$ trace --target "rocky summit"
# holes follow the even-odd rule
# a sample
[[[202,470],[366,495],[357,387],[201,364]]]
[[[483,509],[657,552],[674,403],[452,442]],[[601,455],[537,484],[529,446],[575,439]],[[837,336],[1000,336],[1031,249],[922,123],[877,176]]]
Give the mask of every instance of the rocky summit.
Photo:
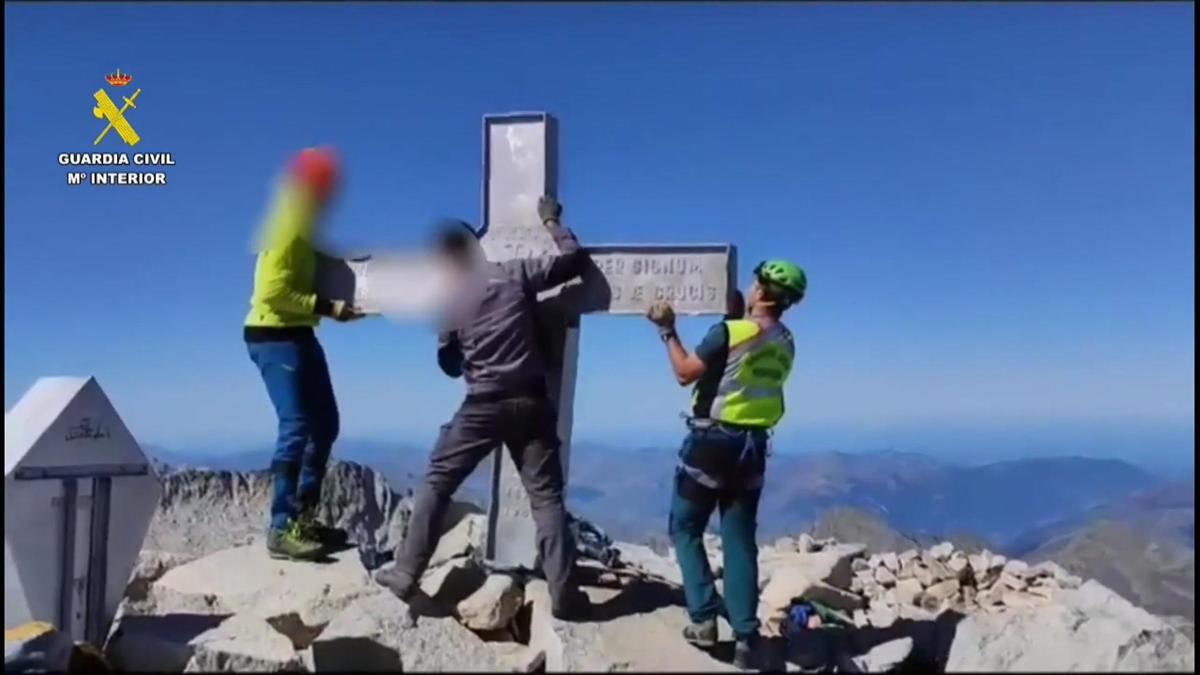
[[[132,671],[240,671],[427,670],[528,672],[586,670],[728,671],[733,647],[727,624],[721,623],[721,643],[709,652],[685,644],[679,632],[688,621],[673,550],[661,555],[646,546],[617,542],[621,561],[608,565],[581,559],[578,578],[595,606],[587,622],[563,623],[550,616],[546,583],[538,577],[490,571],[480,558],[486,520],[472,504],[456,504],[443,523],[444,537],[411,605],[401,601],[373,581],[360,550],[350,548],[313,563],[271,560],[261,542],[270,486],[265,474],[191,470],[167,473],[162,502],[104,648],[113,666]],[[869,553],[865,545],[801,535],[760,547],[761,616],[767,667],[790,671],[884,672],[901,669],[952,671],[1043,670],[1194,670],[1194,645],[1189,636],[1092,580],[1078,579],[1053,563],[1030,565],[985,551],[963,552],[948,542],[921,549]],[[363,550],[388,550],[404,537],[411,502],[370,469],[347,462],[332,465],[321,509],[325,519],[347,529]],[[826,620],[818,627],[794,628],[788,614],[798,602],[822,608]],[[720,577],[720,539],[705,537],[714,571]]]

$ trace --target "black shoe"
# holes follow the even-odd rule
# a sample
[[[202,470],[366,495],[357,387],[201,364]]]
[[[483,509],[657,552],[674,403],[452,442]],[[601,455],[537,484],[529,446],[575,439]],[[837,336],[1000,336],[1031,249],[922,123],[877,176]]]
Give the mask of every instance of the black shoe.
[[[415,594],[418,587],[413,578],[406,573],[401,571],[394,564],[388,567],[380,569],[374,573],[374,581],[387,588],[402,601],[409,602]]]
[[[732,662],[734,667],[744,670],[759,670],[758,640],[755,638],[748,639],[739,639],[735,642],[733,658]]]
[[[590,615],[592,606],[589,596],[583,591],[579,589],[572,589],[566,593],[564,597],[552,606],[552,617],[564,621],[573,622],[586,621]]]
[[[699,623],[691,622],[683,629],[682,634],[684,639],[689,643],[695,646],[703,648],[711,648],[716,645],[718,636],[717,627],[717,623],[715,619],[710,619]]]

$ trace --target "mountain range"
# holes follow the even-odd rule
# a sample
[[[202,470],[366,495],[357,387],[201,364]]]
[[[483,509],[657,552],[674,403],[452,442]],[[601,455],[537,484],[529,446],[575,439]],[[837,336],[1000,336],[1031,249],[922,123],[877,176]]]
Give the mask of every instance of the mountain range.
[[[761,540],[796,534],[796,523],[808,523],[806,530],[815,536],[862,542],[876,550],[902,550],[948,539],[964,550],[990,549],[1033,561],[1052,560],[1085,577],[1092,577],[1158,614],[1194,616],[1194,480],[1168,481],[1125,461],[1081,457],[1031,458],[973,466],[959,465],[917,453],[883,451],[860,453],[829,452],[805,454],[773,454],[758,516]],[[568,508],[602,526],[613,538],[664,546],[675,450],[633,449],[581,442],[571,450]],[[415,486],[424,469],[428,448],[367,441],[346,441],[334,452],[338,457],[374,466],[401,492]],[[269,450],[219,455],[185,454],[149,447],[151,455],[170,465],[239,470],[261,469],[269,465]],[[462,487],[461,498],[486,504],[491,462],[485,461]]]

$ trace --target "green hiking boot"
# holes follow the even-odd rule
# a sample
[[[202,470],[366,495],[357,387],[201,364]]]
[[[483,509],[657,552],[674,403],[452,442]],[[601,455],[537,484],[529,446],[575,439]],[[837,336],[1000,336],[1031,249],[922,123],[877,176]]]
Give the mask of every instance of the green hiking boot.
[[[706,648],[710,648],[716,646],[718,634],[717,622],[714,618],[699,623],[691,622],[682,630],[683,638],[689,643],[696,646]]]
[[[274,559],[311,560],[321,556],[324,551],[324,546],[318,541],[306,535],[297,520],[293,519],[283,530],[272,529],[268,532],[267,543],[267,549],[270,557]]]
[[[344,529],[328,526],[320,522],[316,515],[316,507],[308,507],[301,510],[296,520],[305,538],[320,542],[322,546],[332,549],[342,548],[348,545],[349,535]]]

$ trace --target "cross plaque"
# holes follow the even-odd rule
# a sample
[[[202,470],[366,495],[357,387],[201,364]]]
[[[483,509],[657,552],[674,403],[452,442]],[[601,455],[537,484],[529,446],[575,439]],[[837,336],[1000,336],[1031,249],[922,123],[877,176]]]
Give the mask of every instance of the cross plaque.
[[[580,278],[540,294],[538,320],[548,352],[547,387],[556,406],[564,477],[568,475],[580,318],[583,313],[642,315],[653,301],[667,300],[682,315],[725,314],[736,287],[736,248],[729,244],[606,245],[585,247],[593,263]],[[557,196],[557,122],[547,113],[511,113],[483,117],[483,185],[481,243],[489,259],[501,261],[556,253],[553,239],[537,219],[536,204],[542,194]],[[322,260],[318,275],[318,291],[327,297],[349,300],[368,312],[404,316],[425,315],[440,302],[440,284],[432,283],[437,267],[424,255],[383,254],[366,261]],[[536,559],[536,537],[528,499],[509,455],[499,450],[494,456],[486,554],[494,568],[533,567]]]
[[[594,264],[579,280],[542,294],[538,320],[546,335],[551,365],[546,381],[557,410],[564,477],[568,476],[574,393],[581,313],[640,314],[655,300],[668,300],[679,314],[725,314],[736,287],[736,249],[730,244],[669,245],[610,245],[586,247]],[[555,245],[536,215],[537,199],[544,194],[557,196],[557,122],[547,113],[515,113],[485,116],[483,123],[483,247],[489,258],[498,261],[555,253]],[[494,460],[486,555],[494,567],[533,567],[536,557],[536,540],[529,502],[512,459],[498,447]]]

